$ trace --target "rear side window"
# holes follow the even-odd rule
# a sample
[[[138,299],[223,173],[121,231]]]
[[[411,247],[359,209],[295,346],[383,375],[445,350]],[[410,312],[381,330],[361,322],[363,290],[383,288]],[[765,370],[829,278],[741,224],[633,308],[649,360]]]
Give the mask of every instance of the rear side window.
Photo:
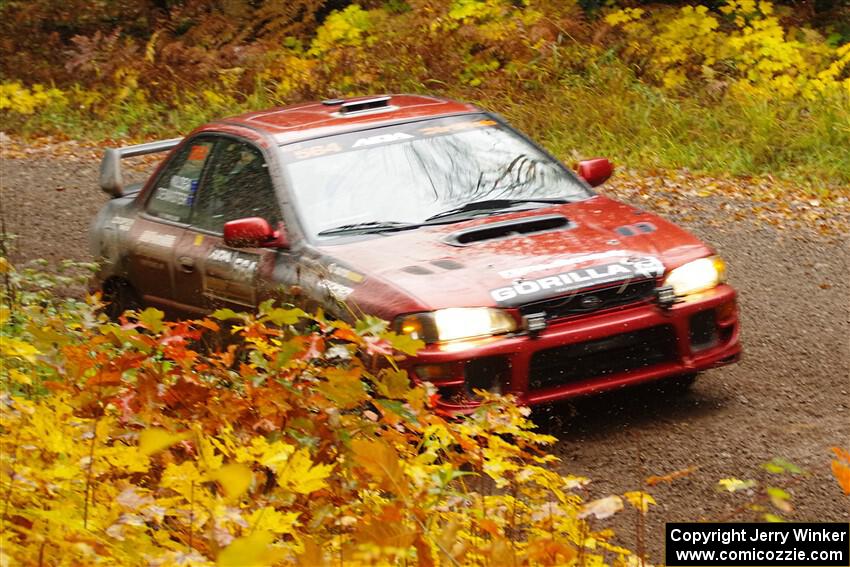
[[[221,233],[226,222],[247,217],[260,217],[266,219],[273,228],[281,221],[280,209],[265,159],[259,149],[243,141],[222,139],[218,144],[202,189],[199,195],[192,220],[192,225],[205,230]]]
[[[214,141],[208,139],[195,141],[183,147],[167,166],[157,181],[156,186],[147,206],[147,212],[152,215],[166,220],[184,223],[188,222],[204,166],[212,152]]]

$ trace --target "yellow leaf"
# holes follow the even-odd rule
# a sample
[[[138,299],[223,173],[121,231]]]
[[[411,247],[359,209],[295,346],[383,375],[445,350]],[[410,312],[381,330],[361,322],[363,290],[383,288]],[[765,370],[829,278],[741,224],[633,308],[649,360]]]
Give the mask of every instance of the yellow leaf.
[[[257,509],[247,518],[252,531],[265,531],[277,534],[282,534],[286,533],[295,535],[298,522],[297,522],[300,512],[289,512],[283,513],[271,507],[265,507]]]
[[[255,531],[249,535],[236,539],[226,548],[219,553],[217,560],[218,567],[257,567],[270,564],[273,560],[269,547],[275,538],[270,532],[262,531]]]
[[[12,337],[5,337],[0,343],[0,355],[6,356],[23,358],[32,364],[36,362],[35,356],[41,353],[37,348],[19,339]]]
[[[141,432],[139,438],[139,450],[141,454],[148,456],[165,449],[187,438],[187,433],[176,434],[160,428],[150,428]]]
[[[229,497],[233,498],[237,498],[246,492],[250,486],[253,480],[253,473],[251,469],[244,464],[236,463],[231,463],[223,466],[217,470],[210,476],[211,480],[215,480],[220,483]]]
[[[294,451],[294,447],[281,441],[276,441],[271,444],[266,444],[256,459],[259,463],[271,469],[276,473],[286,465],[290,456]]]
[[[27,375],[19,371],[11,368],[9,372],[11,379],[20,384],[29,385],[33,384],[31,378]]]
[[[623,494],[624,498],[634,507],[644,513],[648,511],[650,505],[656,505],[657,503],[651,495],[642,491],[633,491]]]
[[[752,480],[743,481],[735,478],[727,478],[719,480],[718,484],[721,489],[731,492],[735,492],[740,490],[752,488],[756,483]]]
[[[286,465],[278,474],[278,483],[299,494],[309,494],[326,487],[327,483],[323,480],[330,475],[333,465],[318,465],[314,466],[307,448],[302,448],[291,456]]]

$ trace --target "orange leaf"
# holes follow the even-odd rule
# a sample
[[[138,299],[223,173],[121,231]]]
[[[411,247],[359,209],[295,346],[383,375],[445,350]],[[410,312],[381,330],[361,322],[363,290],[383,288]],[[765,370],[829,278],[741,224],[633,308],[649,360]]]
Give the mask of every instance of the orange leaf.
[[[499,528],[497,524],[492,520],[485,518],[478,521],[479,527],[484,531],[495,537],[499,536]]]
[[[651,476],[645,479],[646,483],[651,486],[664,482],[670,482],[688,476],[698,470],[699,466],[693,466],[661,476]]]
[[[358,344],[362,344],[363,340],[360,336],[350,329],[346,328],[337,328],[333,333],[333,337],[353,343]]]
[[[381,484],[384,489],[399,494],[407,493],[408,482],[402,469],[397,451],[385,441],[378,439],[371,440],[355,439],[351,444],[355,459],[358,465],[364,469],[377,481]]]
[[[86,383],[87,386],[109,386],[120,385],[123,372],[109,367],[104,367],[99,370],[96,375],[89,379]]]
[[[846,495],[850,495],[850,466],[844,464],[838,461],[832,460],[832,471],[842,489]]]
[[[832,447],[832,450],[836,455],[839,460],[843,460],[850,463],[850,452],[847,451],[839,447]]]
[[[196,320],[195,323],[200,326],[204,327],[214,332],[220,331],[220,326],[215,322],[209,319],[202,319],[200,320]]]

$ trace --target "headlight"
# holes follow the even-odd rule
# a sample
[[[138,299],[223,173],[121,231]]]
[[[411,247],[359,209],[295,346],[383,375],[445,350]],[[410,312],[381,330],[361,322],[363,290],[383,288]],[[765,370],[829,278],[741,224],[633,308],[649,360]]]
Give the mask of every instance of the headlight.
[[[503,310],[490,308],[448,308],[431,312],[414,314],[403,316],[396,320],[394,327],[399,332],[429,343],[481,337],[503,334],[516,330],[517,326],[513,317]]]
[[[671,285],[676,296],[684,296],[711,289],[724,282],[726,269],[725,262],[718,256],[712,256],[693,261],[683,265],[671,271],[665,280],[665,285]]]

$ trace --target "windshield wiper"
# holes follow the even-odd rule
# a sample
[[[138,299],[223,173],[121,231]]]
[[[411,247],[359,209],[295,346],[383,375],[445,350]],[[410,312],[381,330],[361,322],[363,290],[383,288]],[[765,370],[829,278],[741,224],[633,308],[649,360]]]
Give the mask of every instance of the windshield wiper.
[[[517,205],[530,203],[553,204],[561,204],[568,203],[568,200],[561,198],[539,198],[535,199],[494,199],[471,202],[461,206],[438,213],[429,217],[425,221],[426,223],[431,221],[464,213],[471,212],[497,211],[510,208]]]
[[[317,233],[320,236],[325,236],[357,232],[381,232],[395,230],[402,230],[416,228],[420,226],[419,224],[396,221],[368,221],[364,222],[343,225],[323,230]]]

